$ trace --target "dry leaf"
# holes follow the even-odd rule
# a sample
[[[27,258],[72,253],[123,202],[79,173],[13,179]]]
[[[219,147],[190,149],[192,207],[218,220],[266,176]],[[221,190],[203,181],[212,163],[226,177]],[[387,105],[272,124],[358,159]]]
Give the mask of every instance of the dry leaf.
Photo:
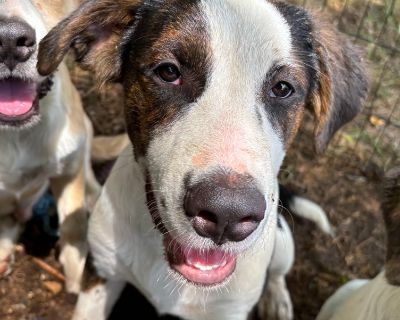
[[[54,295],[56,295],[61,292],[62,288],[62,286],[59,282],[53,281],[44,281],[43,283],[44,287],[48,290]]]
[[[385,125],[386,124],[384,120],[378,117],[373,115],[374,116],[370,116],[369,120],[370,124],[371,124],[375,127],[381,127]]]

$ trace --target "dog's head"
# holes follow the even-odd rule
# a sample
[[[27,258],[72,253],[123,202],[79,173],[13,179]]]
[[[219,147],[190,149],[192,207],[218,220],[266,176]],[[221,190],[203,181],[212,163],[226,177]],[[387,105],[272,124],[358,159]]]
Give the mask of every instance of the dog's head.
[[[54,1],[48,0],[1,0],[0,5],[0,128],[15,128],[20,129],[30,127],[40,120],[39,99],[43,97],[49,89],[51,84],[51,79],[41,77],[38,73],[36,67],[37,59],[38,43],[56,23],[62,19],[63,15],[78,5],[72,0],[65,1],[59,0]]]
[[[101,82],[118,81],[124,85],[126,98],[125,115],[136,158],[147,174],[148,204],[156,225],[164,235],[166,256],[172,268],[188,280],[197,284],[214,285],[221,283],[233,272],[238,255],[253,245],[273,222],[277,200],[276,180],[283,158],[299,127],[306,107],[311,108],[315,115],[315,143],[317,151],[322,151],[336,130],[354,117],[360,109],[367,90],[367,83],[360,56],[354,47],[302,9],[281,2],[261,0],[173,0],[169,1],[111,0],[88,1],[50,32],[41,43],[38,68],[43,76],[52,73],[69,49],[74,47],[77,59],[93,70]]]

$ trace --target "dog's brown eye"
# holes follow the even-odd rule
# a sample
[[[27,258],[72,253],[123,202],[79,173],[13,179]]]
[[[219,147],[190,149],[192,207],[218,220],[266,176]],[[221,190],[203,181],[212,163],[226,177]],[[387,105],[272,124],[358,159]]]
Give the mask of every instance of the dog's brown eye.
[[[290,97],[294,92],[294,88],[289,83],[282,81],[280,82],[278,82],[272,89],[270,93],[270,96],[274,98],[278,98],[283,99]]]
[[[180,85],[181,83],[181,74],[179,70],[175,65],[171,64],[165,64],[158,67],[157,67],[155,71],[159,78],[168,83],[171,83],[176,85]]]

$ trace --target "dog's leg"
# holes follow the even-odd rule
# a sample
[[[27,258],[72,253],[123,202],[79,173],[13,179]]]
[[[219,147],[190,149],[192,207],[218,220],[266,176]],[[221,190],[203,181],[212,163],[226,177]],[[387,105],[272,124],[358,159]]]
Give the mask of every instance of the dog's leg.
[[[87,205],[91,212],[95,203],[101,191],[101,187],[96,178],[92,169],[91,162],[91,151],[93,140],[93,128],[89,119],[85,114],[84,121],[87,134],[86,137],[85,153],[84,158],[85,174]]]
[[[0,278],[9,274],[11,267],[15,245],[20,231],[20,225],[16,219],[12,215],[8,215],[0,218]]]
[[[78,293],[80,289],[80,283],[88,247],[86,242],[87,224],[88,215],[85,206],[85,174],[84,165],[82,165],[75,176],[68,176],[51,179],[51,186],[53,193],[57,200],[57,205],[60,228],[60,240],[61,248],[59,260],[63,266],[66,277],[66,287],[68,292]]]
[[[110,314],[115,303],[119,297],[125,285],[124,281],[105,280],[99,276],[93,262],[93,258],[89,252],[85,265],[82,281],[82,286],[74,312],[72,320],[90,320],[94,319],[99,320],[105,320]]]
[[[289,320],[293,319],[293,309],[289,293],[286,286],[285,277],[292,267],[294,259],[294,244],[291,232],[284,218],[280,214],[278,217],[278,225],[273,256],[268,271],[268,275],[265,292],[259,304],[259,313],[263,318],[267,317],[270,320],[274,319],[281,320]]]
[[[92,211],[99,195],[100,195],[101,189],[101,188],[95,177],[91,167],[90,164],[90,159],[87,159],[86,164],[85,162],[86,171],[85,169],[86,175],[86,186],[87,208],[91,211]]]
[[[107,281],[96,285],[88,290],[83,290],[79,295],[78,301],[76,305],[72,320],[105,320],[110,314],[115,303],[119,297],[126,283],[122,281],[113,281],[107,280]]]

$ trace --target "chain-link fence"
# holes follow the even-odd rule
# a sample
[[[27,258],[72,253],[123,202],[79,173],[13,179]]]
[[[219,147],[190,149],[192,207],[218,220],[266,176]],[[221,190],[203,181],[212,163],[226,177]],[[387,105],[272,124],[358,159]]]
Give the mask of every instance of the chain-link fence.
[[[358,159],[362,168],[367,168],[372,164],[378,165],[382,169],[388,168],[400,154],[400,49],[399,45],[400,31],[400,1],[392,0],[291,0],[296,4],[322,11],[326,16],[332,20],[339,30],[353,38],[354,42],[364,48],[371,81],[371,87],[369,96],[362,113],[356,120],[339,133],[331,145],[328,154],[333,158],[344,155]]]

